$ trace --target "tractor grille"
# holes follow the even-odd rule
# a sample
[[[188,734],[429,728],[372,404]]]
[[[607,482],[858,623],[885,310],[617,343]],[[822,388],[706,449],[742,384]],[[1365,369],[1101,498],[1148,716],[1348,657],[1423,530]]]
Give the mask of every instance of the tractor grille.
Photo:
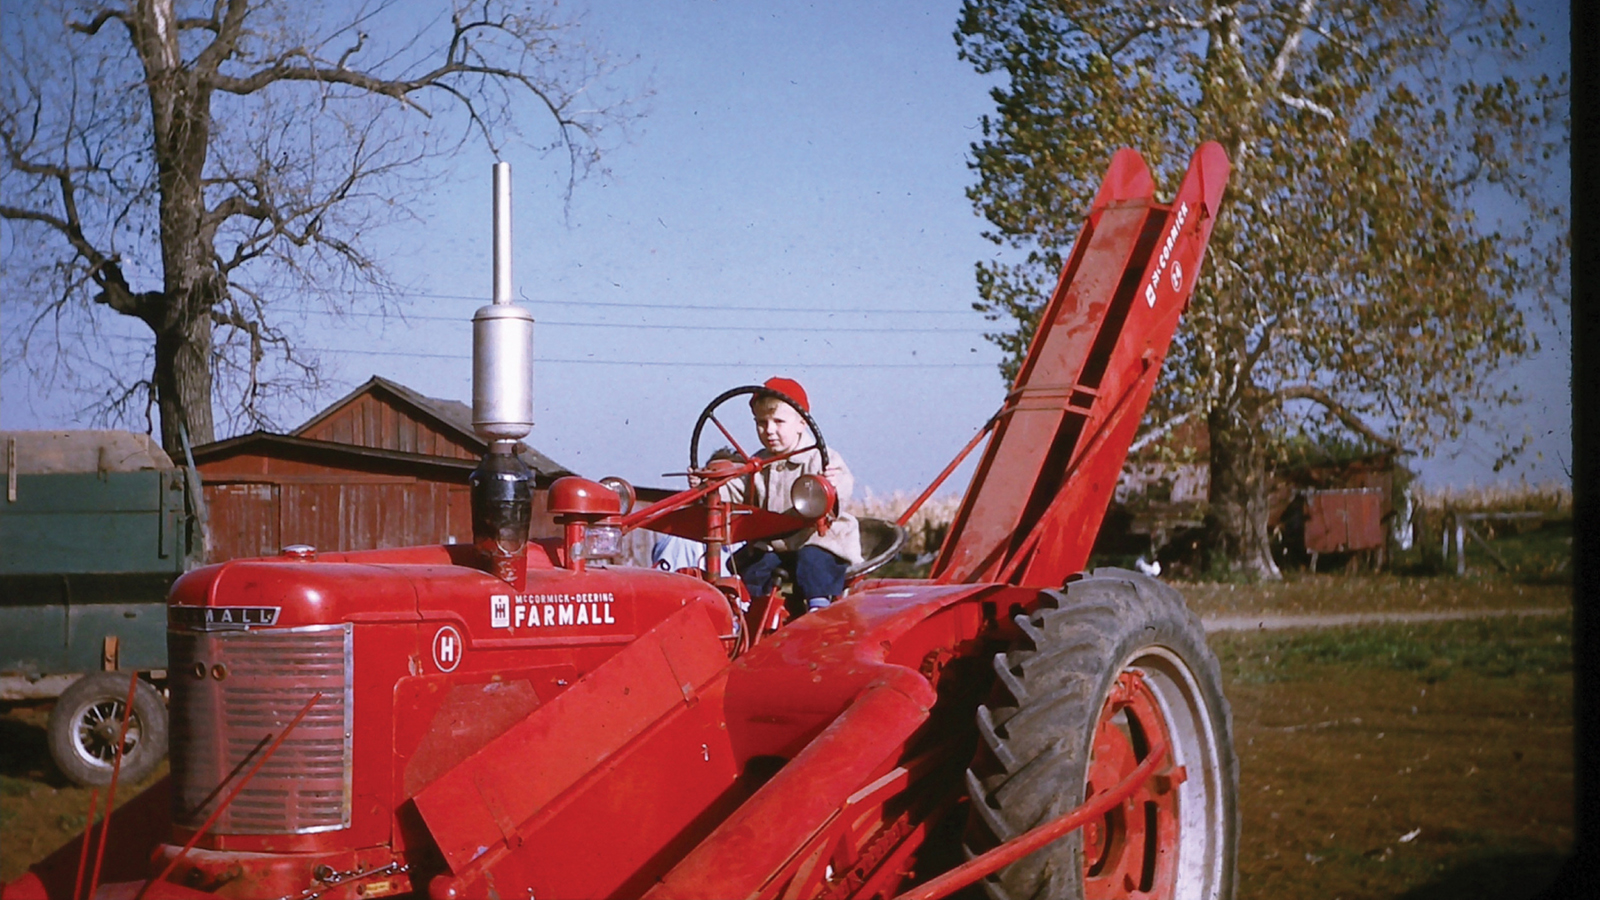
[[[351,635],[349,624],[288,629],[265,629],[199,633],[175,630],[168,631],[171,708],[172,815],[176,825],[197,829],[260,760],[283,729],[319,690],[323,695],[246,784],[210,830],[220,834],[274,834],[318,832],[348,827],[350,821],[352,704],[350,700]]]

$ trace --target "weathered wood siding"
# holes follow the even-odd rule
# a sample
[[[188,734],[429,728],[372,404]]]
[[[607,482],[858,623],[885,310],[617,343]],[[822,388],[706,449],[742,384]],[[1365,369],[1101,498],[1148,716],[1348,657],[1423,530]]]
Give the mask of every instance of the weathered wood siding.
[[[241,557],[272,555],[289,544],[307,544],[328,552],[471,541],[470,501],[464,473],[459,483],[422,477],[366,473],[318,467],[312,462],[241,456],[200,465],[212,538],[206,559],[211,562]],[[536,538],[560,534],[545,508],[545,491],[535,490],[531,532]]]
[[[299,435],[304,438],[349,444],[358,446],[464,459],[478,459],[482,451],[465,444],[458,438],[433,427],[399,407],[391,398],[373,391],[357,397]]]

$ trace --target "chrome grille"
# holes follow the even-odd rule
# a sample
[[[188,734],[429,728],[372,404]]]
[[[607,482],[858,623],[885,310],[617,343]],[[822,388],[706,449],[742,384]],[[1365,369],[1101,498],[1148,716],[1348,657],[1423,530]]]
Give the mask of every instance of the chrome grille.
[[[168,633],[171,701],[172,816],[177,825],[197,829],[262,757],[279,734],[319,690],[322,696],[210,828],[218,834],[272,834],[317,832],[349,827],[351,800],[351,625],[200,633],[174,630]]]

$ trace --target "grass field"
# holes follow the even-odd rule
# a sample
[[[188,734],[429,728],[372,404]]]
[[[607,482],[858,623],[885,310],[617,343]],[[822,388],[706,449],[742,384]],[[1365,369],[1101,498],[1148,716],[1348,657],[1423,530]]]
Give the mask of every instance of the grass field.
[[[1552,616],[1269,633],[1224,634],[1212,637],[1233,709],[1241,768],[1241,898],[1515,898],[1536,896],[1574,847],[1571,618]]]

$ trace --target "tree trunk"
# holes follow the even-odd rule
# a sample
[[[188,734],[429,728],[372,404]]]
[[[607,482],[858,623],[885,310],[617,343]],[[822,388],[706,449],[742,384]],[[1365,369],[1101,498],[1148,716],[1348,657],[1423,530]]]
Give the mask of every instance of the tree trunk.
[[[180,426],[186,427],[190,447],[212,442],[215,438],[212,404],[212,374],[210,364],[212,341],[210,317],[192,317],[156,335],[153,379],[160,418],[161,442],[168,455],[181,464],[184,457]]]
[[[153,380],[161,421],[162,446],[176,460],[183,458],[184,430],[191,448],[215,439],[212,400],[213,308],[227,296],[226,277],[217,269],[213,242],[214,226],[207,224],[203,176],[209,151],[210,117],[210,89],[202,85],[193,71],[183,68],[177,43],[172,0],[156,0],[143,6],[137,41],[146,70],[157,161],[160,233],[164,288],[162,310],[146,319],[156,333]]]
[[[1279,580],[1282,576],[1271,555],[1268,521],[1269,511],[1266,441],[1253,416],[1238,408],[1216,407],[1208,413],[1210,470],[1209,503],[1213,521],[1212,548],[1224,561],[1229,571],[1247,573],[1264,580]]]

